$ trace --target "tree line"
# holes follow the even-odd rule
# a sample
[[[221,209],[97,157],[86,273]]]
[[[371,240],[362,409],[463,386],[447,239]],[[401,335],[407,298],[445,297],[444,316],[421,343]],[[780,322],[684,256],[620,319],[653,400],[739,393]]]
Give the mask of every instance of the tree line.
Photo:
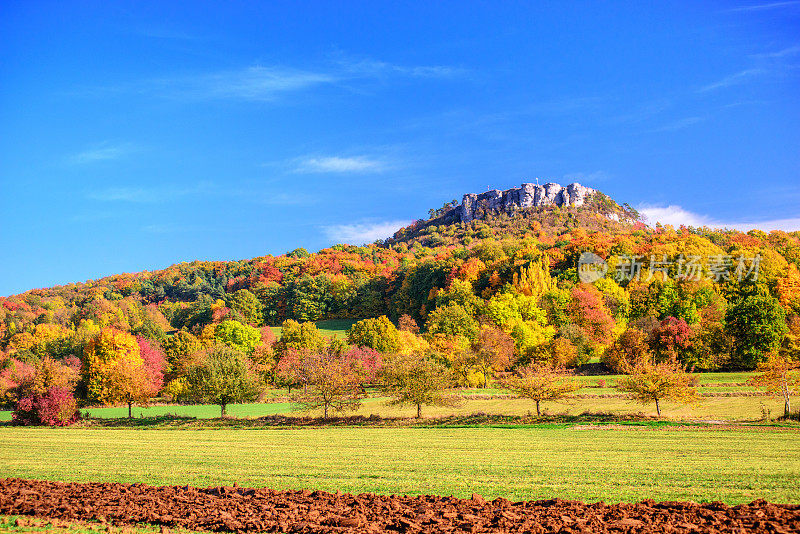
[[[267,256],[239,262],[192,262],[157,271],[119,275],[85,283],[36,290],[0,299],[0,372],[11,374],[11,369],[64,367],[62,384],[73,383],[80,401],[105,402],[90,376],[111,372],[98,340],[127,336],[128,353],[142,355],[163,354],[161,385],[152,365],[142,372],[135,356],[131,368],[112,371],[121,375],[137,373],[161,394],[178,400],[189,394],[188,371],[214,347],[223,346],[240,351],[264,384],[295,384],[290,377],[310,372],[290,368],[291,355],[286,351],[319,350],[313,343],[305,346],[313,321],[334,318],[364,319],[354,324],[348,339],[349,346],[382,354],[428,354],[451,373],[456,386],[485,386],[509,373],[535,364],[568,369],[598,360],[619,373],[644,365],[675,364],[689,370],[753,369],[775,358],[796,363],[800,349],[800,240],[797,233],[727,231],[617,223],[599,213],[572,209],[543,211],[537,219],[522,215],[424,228],[424,233],[404,242],[402,230],[392,242],[360,247],[340,245],[311,254],[301,248],[278,257]],[[715,276],[708,257],[760,257],[758,277]],[[592,283],[581,283],[577,270],[578,257],[588,250],[609,261],[608,273]],[[675,265],[665,269],[650,264],[653,257],[702,257],[697,278],[681,277]],[[628,279],[615,277],[618,257],[644,257],[638,277]],[[283,336],[277,341],[268,326],[283,325]],[[350,351],[334,346],[333,354]]]

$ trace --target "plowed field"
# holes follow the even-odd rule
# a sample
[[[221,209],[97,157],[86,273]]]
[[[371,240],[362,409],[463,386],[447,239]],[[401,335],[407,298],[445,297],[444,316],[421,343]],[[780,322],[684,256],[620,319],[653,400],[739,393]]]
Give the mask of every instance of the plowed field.
[[[280,491],[234,487],[196,488],[185,486],[158,487],[139,484],[97,483],[67,483],[3,478],[0,482],[0,513],[78,520],[95,520],[119,525],[144,522],[157,525],[210,531],[323,533],[346,532],[399,532],[406,533],[429,532],[738,532],[800,532],[800,505],[779,505],[760,501],[731,507],[721,503],[660,502],[647,501],[631,504],[591,504],[561,500],[514,502],[501,498],[488,501],[476,494],[470,499],[433,496],[398,496],[334,494],[316,491]]]

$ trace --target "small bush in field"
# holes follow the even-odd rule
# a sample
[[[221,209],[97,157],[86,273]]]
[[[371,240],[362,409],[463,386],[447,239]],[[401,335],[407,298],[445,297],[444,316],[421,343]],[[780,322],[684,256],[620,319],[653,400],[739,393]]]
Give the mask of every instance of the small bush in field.
[[[62,426],[72,423],[77,419],[75,399],[72,392],[78,376],[76,369],[67,360],[66,365],[47,357],[31,366],[13,359],[10,366],[0,374],[0,384],[5,391],[5,396],[15,407],[11,418],[15,423],[29,425],[39,425]]]
[[[48,389],[44,395],[25,397],[18,402],[17,409],[13,415],[13,420],[26,425],[37,424],[52,426],[65,426],[77,421],[76,401],[71,391],[63,387],[53,386]]]

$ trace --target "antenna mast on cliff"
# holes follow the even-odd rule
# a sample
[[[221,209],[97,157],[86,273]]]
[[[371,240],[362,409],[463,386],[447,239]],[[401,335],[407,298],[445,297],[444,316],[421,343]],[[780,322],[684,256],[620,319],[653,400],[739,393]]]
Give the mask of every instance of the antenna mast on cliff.
[[[537,186],[539,186],[539,181],[538,177],[534,178],[536,179]]]

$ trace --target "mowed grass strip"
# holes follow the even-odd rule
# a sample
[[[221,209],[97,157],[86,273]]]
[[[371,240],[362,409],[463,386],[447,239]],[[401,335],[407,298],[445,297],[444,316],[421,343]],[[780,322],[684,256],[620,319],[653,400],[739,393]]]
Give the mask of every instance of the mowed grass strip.
[[[203,430],[59,429],[0,427],[0,476],[70,481],[111,481],[160,485],[238,485],[282,489],[316,489],[357,493],[469,495],[475,492],[490,498],[501,496],[514,500],[559,498],[609,502],[634,501],[643,499],[748,502],[761,497],[773,502],[800,502],[800,457],[797,453],[798,431],[761,429],[725,431],[564,428],[324,428],[245,430]]]
[[[68,521],[57,519],[39,518],[26,516],[6,515],[0,515],[0,532],[43,532],[61,534],[95,534],[99,533],[118,534],[148,534],[163,533],[162,527],[155,525],[142,524],[134,525],[116,526],[87,521]],[[172,528],[168,531],[174,534],[194,534],[197,532],[179,528]]]

